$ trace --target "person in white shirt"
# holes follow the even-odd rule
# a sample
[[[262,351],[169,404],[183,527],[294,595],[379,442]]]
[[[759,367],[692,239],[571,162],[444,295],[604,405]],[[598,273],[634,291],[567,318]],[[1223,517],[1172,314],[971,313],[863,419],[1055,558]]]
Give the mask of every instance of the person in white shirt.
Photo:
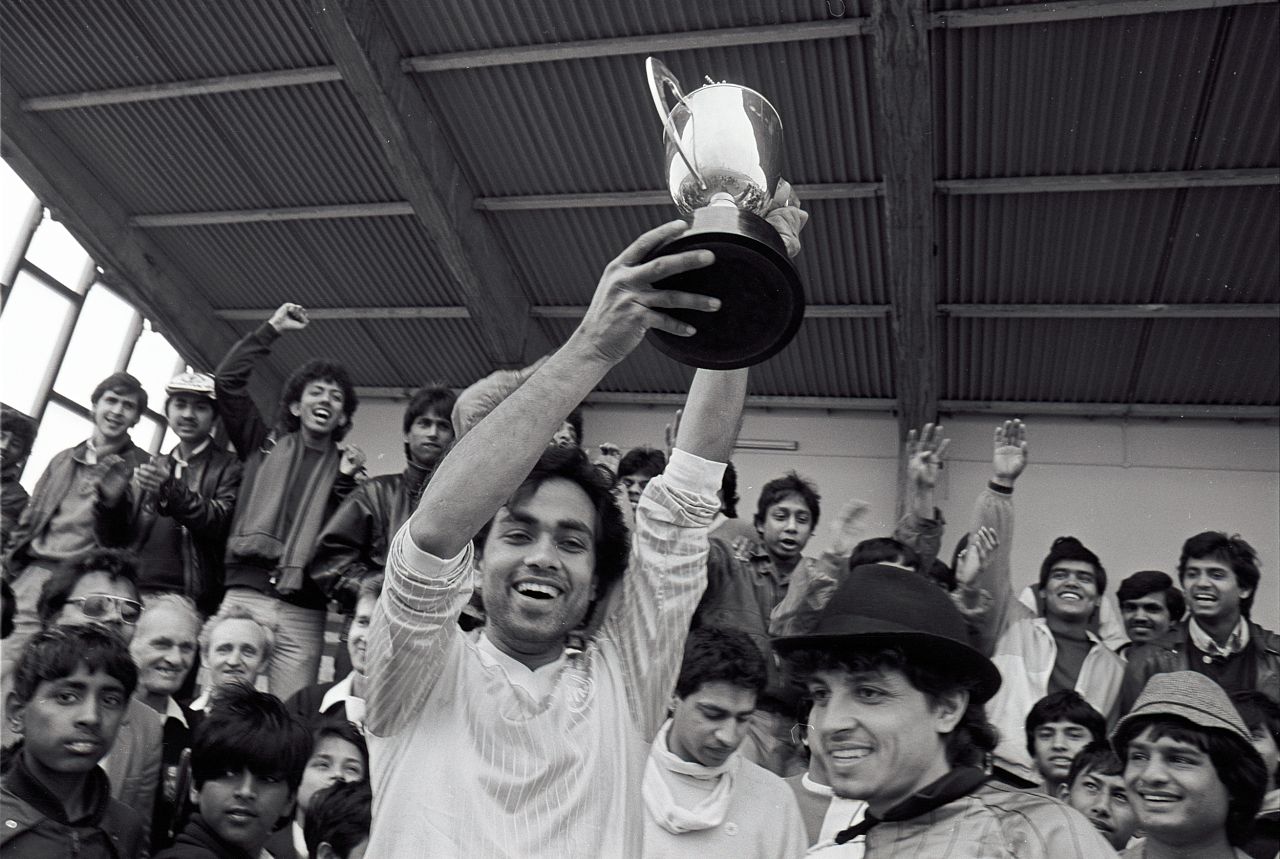
[[[665,473],[650,482],[641,498],[631,548],[611,482],[577,447],[548,449],[547,443],[569,412],[654,329],[687,336],[694,328],[664,313],[677,307],[702,312],[712,325],[718,299],[650,286],[666,277],[711,264],[711,251],[689,251],[643,260],[686,228],[681,221],[645,233],[606,267],[588,311],[569,341],[466,435],[440,465],[415,514],[391,542],[384,588],[368,633],[367,728],[375,802],[368,855],[400,857],[640,857],[644,809],[639,789],[648,746],[663,721],[691,617],[706,584],[707,528],[720,505],[715,494],[732,447],[746,391],[746,370],[696,372],[673,455]],[[488,624],[475,642],[455,622],[477,583],[482,585]],[[587,622],[584,648],[566,653],[566,638]]]
[[[801,856],[807,847],[803,822],[794,795],[782,779],[744,757],[738,750],[747,733],[748,719],[767,680],[764,657],[748,634],[738,631],[706,626],[690,632],[676,688],[673,713],[652,743],[643,781],[643,795],[646,809],[644,854],[647,859],[664,859],[694,855],[707,859],[719,857],[774,859]]]

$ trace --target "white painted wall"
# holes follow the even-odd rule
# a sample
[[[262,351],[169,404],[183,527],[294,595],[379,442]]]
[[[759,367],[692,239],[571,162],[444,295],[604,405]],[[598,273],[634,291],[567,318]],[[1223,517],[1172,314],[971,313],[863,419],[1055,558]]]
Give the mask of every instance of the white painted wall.
[[[1017,530],[1013,554],[1017,585],[1035,582],[1041,561],[1055,536],[1073,534],[1098,553],[1109,573],[1110,589],[1132,571],[1151,568],[1173,573],[1183,539],[1206,528],[1241,533],[1260,553],[1263,577],[1254,612],[1255,619],[1272,630],[1280,630],[1280,430],[1276,426],[1225,422],[1033,418],[1028,423],[1031,464],[1017,485]],[[772,409],[748,411],[741,438],[797,441],[797,452],[739,451],[733,458],[739,473],[740,517],[751,519],[761,484],[792,468],[816,482],[823,496],[824,516],[810,549],[821,550],[828,542],[825,526],[844,499],[859,497],[872,504],[872,534],[892,531],[898,449],[896,420],[893,416]],[[988,477],[994,419],[962,418],[945,425],[952,442],[938,500],[949,524],[944,557],[967,525],[972,501]],[[588,406],[585,410],[585,436],[589,447],[609,440],[625,448],[644,443],[660,447],[670,411],[655,407]],[[363,401],[350,439],[366,450],[371,475],[402,469],[400,401]]]

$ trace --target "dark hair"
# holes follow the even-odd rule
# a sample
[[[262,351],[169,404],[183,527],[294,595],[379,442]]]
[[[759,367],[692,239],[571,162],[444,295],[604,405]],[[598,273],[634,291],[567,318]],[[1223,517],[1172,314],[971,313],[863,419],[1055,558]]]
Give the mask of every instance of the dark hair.
[[[754,523],[758,527],[762,524],[769,508],[791,495],[799,495],[809,509],[812,519],[812,524],[816,527],[820,514],[820,496],[815,486],[810,482],[798,475],[794,470],[766,483],[758,500]]]
[[[544,450],[532,471],[504,505],[510,507],[528,499],[547,479],[562,478],[576,484],[587,496],[597,515],[595,539],[595,579],[597,584],[595,605],[599,605],[626,570],[630,552],[630,535],[613,490],[613,482],[591,463],[585,452],[579,447],[553,447]],[[493,522],[492,517],[472,539],[476,553],[481,556]]]
[[[665,454],[661,451],[647,446],[639,446],[630,450],[621,458],[618,468],[618,479],[637,473],[646,474],[650,477],[657,476],[663,472],[667,463]]]
[[[37,425],[34,419],[22,412],[6,404],[0,404],[0,428],[10,433],[12,438],[17,440],[22,447],[22,454],[16,458],[20,460],[30,454],[37,432]]]
[[[382,592],[384,584],[384,574],[378,573],[361,580],[357,595],[357,602],[367,596],[372,596],[375,600],[379,598]]]
[[[110,391],[119,395],[137,395],[140,414],[146,411],[148,403],[148,395],[138,379],[126,372],[118,372],[112,374],[104,379],[96,386],[91,395],[91,404],[95,405],[104,393]]]
[[[1166,738],[1191,745],[1208,755],[1219,779],[1229,792],[1229,803],[1225,829],[1229,841],[1234,847],[1246,843],[1252,830],[1254,819],[1260,809],[1266,788],[1266,773],[1260,757],[1250,743],[1231,731],[1197,725],[1182,717],[1169,714],[1153,714],[1133,718],[1118,729],[1112,740],[1118,755],[1127,764],[1129,743],[1150,727],[1152,739]]]
[[[247,684],[237,681],[217,689],[212,709],[196,728],[193,739],[191,759],[193,780],[197,789],[226,772],[246,769],[258,776],[278,776],[284,778],[292,792],[296,792],[312,748],[311,736],[303,725],[276,696],[258,691]]]
[[[900,671],[911,685],[923,694],[931,706],[938,706],[944,697],[961,692],[969,692],[967,707],[955,728],[945,737],[946,760],[950,766],[984,766],[987,757],[997,746],[997,732],[987,719],[983,705],[976,702],[975,695],[978,684],[977,678],[957,676],[954,671],[934,661],[936,646],[925,645],[909,648],[903,645],[885,648],[875,645],[860,647],[854,642],[831,649],[805,648],[788,652],[783,658],[790,679],[803,685],[816,671],[876,672],[888,670]]]
[[[14,618],[16,610],[15,600],[16,598],[7,580],[0,579],[0,639],[6,639],[14,630]]]
[[[1219,561],[1229,566],[1236,577],[1238,588],[1251,590],[1250,595],[1240,601],[1242,616],[1249,618],[1260,578],[1257,552],[1239,534],[1229,535],[1223,532],[1204,531],[1187,539],[1183,545],[1178,565],[1180,580],[1184,575],[1188,560],[1210,559]]]
[[[1233,692],[1230,697],[1246,726],[1251,732],[1262,730],[1268,731],[1277,746],[1280,746],[1280,704],[1270,698],[1265,694],[1255,689]],[[1280,780],[1280,764],[1277,764],[1277,772],[1272,775]]]
[[[1053,722],[1068,722],[1076,724],[1090,731],[1092,741],[1105,740],[1107,735],[1105,718],[1077,692],[1073,690],[1058,690],[1039,699],[1030,710],[1025,721],[1025,730],[1028,753],[1034,758],[1035,754],[1034,733],[1042,725]]]
[[[312,359],[297,368],[287,379],[282,390],[279,407],[278,422],[286,432],[297,432],[300,427],[300,418],[291,412],[290,407],[299,402],[306,387],[314,381],[330,382],[341,389],[343,396],[343,412],[347,419],[345,424],[333,432],[333,441],[341,441],[352,427],[351,421],[357,409],[359,400],[348,371],[342,364],[330,360]]]
[[[580,405],[572,410],[564,420],[568,423],[575,433],[575,444],[579,446],[583,443],[584,434],[582,409]]]
[[[900,558],[902,564],[919,572],[920,557],[914,549],[891,537],[876,537],[861,541],[854,547],[846,568],[851,571],[859,566],[883,563],[898,563]]]
[[[1122,581],[1115,594],[1122,607],[1124,602],[1139,599],[1153,593],[1163,595],[1165,604],[1173,621],[1181,620],[1186,608],[1184,595],[1175,585],[1171,577],[1162,571],[1146,570],[1136,572]]]
[[[721,499],[721,510],[724,516],[730,519],[737,518],[737,504],[740,499],[737,490],[737,473],[732,461],[725,464],[720,493]]]
[[[337,782],[315,793],[312,797],[303,828],[309,859],[316,859],[320,844],[327,842],[339,856],[346,859],[354,848],[369,837],[371,825],[371,812],[372,794],[368,782]]]
[[[30,702],[41,682],[51,682],[70,676],[82,665],[90,672],[104,672],[121,683],[126,696],[132,696],[138,681],[137,669],[123,640],[113,633],[99,626],[86,624],[54,627],[40,631],[28,640],[14,669],[12,692],[23,703]]]
[[[1074,536],[1062,536],[1055,539],[1048,554],[1042,563],[1039,581],[1039,586],[1042,590],[1046,585],[1052,568],[1060,561],[1072,561],[1088,563],[1095,567],[1097,590],[1099,598],[1105,593],[1107,579],[1106,572],[1097,555],[1087,548]]]
[[[127,551],[118,549],[92,549],[73,558],[55,570],[41,588],[37,606],[38,617],[42,624],[47,624],[61,611],[80,579],[92,573],[103,573],[113,581],[122,579],[129,583],[137,598],[138,590],[138,569],[136,556]]]
[[[764,691],[767,681],[767,671],[764,655],[750,636],[744,632],[718,627],[700,627],[691,631],[686,642],[682,664],[676,686],[676,694],[682,698],[696,692],[707,683],[722,681],[758,694]]]
[[[404,414],[402,431],[407,434],[415,421],[420,417],[434,411],[452,424],[452,413],[457,397],[451,389],[442,385],[430,385],[421,388],[414,392],[406,406]]]
[[[357,748],[361,755],[364,763],[364,782],[369,780],[369,754],[366,740],[358,728],[350,722],[344,721],[330,721],[320,725],[313,733],[311,750],[308,757],[318,749],[322,740],[332,737],[349,743]]]
[[[935,557],[932,561],[928,570],[924,571],[928,577],[943,589],[949,592],[955,591],[958,586],[954,569],[940,559]]]
[[[1077,778],[1090,772],[1108,776],[1123,776],[1124,765],[1109,743],[1104,739],[1094,739],[1080,751],[1073,760],[1065,783],[1069,788],[1073,786]]]

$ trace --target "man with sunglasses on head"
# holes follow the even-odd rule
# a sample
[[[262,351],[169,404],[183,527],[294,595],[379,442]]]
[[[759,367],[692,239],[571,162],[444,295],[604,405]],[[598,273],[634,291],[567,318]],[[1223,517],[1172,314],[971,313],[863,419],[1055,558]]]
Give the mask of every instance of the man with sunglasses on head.
[[[78,556],[52,575],[41,590],[37,609],[43,628],[92,624],[111,630],[127,645],[132,641],[143,609],[137,587],[138,571],[133,556],[117,550],[95,549]],[[112,797],[131,807],[143,820],[145,831],[149,830],[161,765],[164,723],[158,713],[132,696],[111,749],[99,763],[110,779]]]

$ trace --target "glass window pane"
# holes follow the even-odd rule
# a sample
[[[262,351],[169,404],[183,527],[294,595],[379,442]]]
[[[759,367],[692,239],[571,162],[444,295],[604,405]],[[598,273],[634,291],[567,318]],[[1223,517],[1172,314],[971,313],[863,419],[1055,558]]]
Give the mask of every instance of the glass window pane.
[[[28,248],[26,258],[69,289],[78,291],[85,264],[90,257],[64,226],[51,218],[46,211],[46,215],[34,235]]]
[[[134,443],[154,454],[158,451],[161,438],[164,434],[167,427],[149,416],[143,416],[139,422],[131,432],[131,437]]]
[[[0,265],[9,258],[9,254],[18,239],[18,235],[25,220],[30,206],[35,199],[34,195],[6,162],[0,159]]]
[[[73,308],[69,300],[27,273],[19,273],[8,301],[0,315],[0,399],[26,413],[33,414],[38,410],[37,398],[42,379],[53,358],[53,351],[60,332]]]
[[[29,491],[33,491],[35,484],[54,455],[87,439],[93,430],[91,422],[55,402],[50,402],[43,416],[35,442],[20,482]]]
[[[58,393],[88,408],[92,392],[99,382],[114,371],[125,339],[130,332],[135,315],[134,308],[118,295],[100,284],[95,284],[87,296],[54,386]]]
[[[148,321],[135,346],[126,370],[140,380],[148,395],[150,408],[157,412],[163,412],[165,397],[165,386],[179,371],[180,356],[164,336],[152,330]]]

